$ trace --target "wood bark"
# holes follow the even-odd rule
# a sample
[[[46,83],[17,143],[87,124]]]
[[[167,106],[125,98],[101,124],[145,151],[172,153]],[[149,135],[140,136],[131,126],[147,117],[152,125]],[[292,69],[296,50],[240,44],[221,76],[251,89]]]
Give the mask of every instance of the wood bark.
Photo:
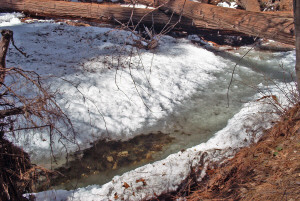
[[[4,10],[21,11],[30,14],[34,16],[59,17],[66,17],[83,18],[90,19],[98,21],[107,22],[111,22],[115,20],[122,22],[127,22],[131,20],[136,23],[142,21],[149,24],[153,22],[158,23],[162,22],[166,24],[169,20],[169,17],[165,14],[157,10],[145,9],[137,8],[123,7],[117,4],[102,4],[90,3],[72,2],[49,0],[0,0],[0,10]]]
[[[36,16],[70,18],[84,18],[85,20],[99,22],[112,22],[118,24],[115,20],[127,24],[129,21],[136,24],[140,22],[143,24],[153,25],[154,24],[156,28],[163,28],[167,24],[170,26],[174,25],[188,31],[195,33],[204,30],[216,30],[217,26],[213,24],[208,24],[202,21],[197,21],[176,15],[167,14],[159,10],[136,8],[122,7],[117,4],[102,4],[69,2],[50,0],[0,0],[0,10],[7,10],[24,12],[31,15]],[[220,33],[230,33],[236,35],[242,33],[235,31],[223,29],[225,30],[220,30]]]
[[[294,0],[294,12],[295,26],[296,44],[295,42],[296,50],[296,66],[295,64],[296,77],[298,88],[299,96],[300,94],[300,0]]]
[[[259,12],[260,12],[260,5],[258,1],[259,0],[239,0],[238,3],[241,7],[248,11]]]
[[[209,25],[203,22],[197,21],[176,15],[171,16],[159,10],[136,8],[122,7],[117,4],[95,4],[87,3],[69,2],[50,0],[0,0],[0,10],[6,10],[24,12],[36,16],[51,17],[83,19],[94,22],[108,22],[120,25],[116,20],[123,23],[131,25],[134,23],[135,25],[139,23],[149,25],[153,25],[157,28],[164,28],[167,24],[170,26],[177,25],[177,27],[194,33],[200,32],[203,30],[216,30],[216,25]],[[243,35],[243,33],[225,29],[220,31],[220,33],[239,35]]]
[[[292,11],[293,9],[293,0],[280,0],[279,7],[280,10],[283,11]]]
[[[13,32],[9,30],[1,30],[1,34],[2,36],[0,42],[0,87],[4,82],[5,76],[6,60],[6,56],[8,49],[9,44],[13,36]]]
[[[179,15],[181,14],[186,17],[195,21],[193,22],[199,23],[222,30],[230,30],[244,33],[249,35],[267,38],[288,44],[295,44],[294,27],[293,22],[293,18],[291,18],[274,14],[266,14],[262,12],[257,12],[245,11],[236,9],[226,8],[184,0],[156,0],[156,6],[161,6],[165,9],[170,9]],[[140,3],[146,3],[150,4],[151,0],[136,0]]]
[[[263,37],[289,44],[295,44],[295,39],[293,27],[293,19],[285,16],[268,14],[218,7],[212,5],[183,0],[156,0],[155,3],[163,8],[184,16],[186,21],[180,23],[192,27],[191,25],[208,29],[223,30],[228,30],[242,33],[253,36]],[[152,23],[153,18],[156,24],[164,23],[169,21],[169,17],[157,10],[147,11],[152,14],[144,16],[147,9],[136,9],[122,7],[119,5],[107,4],[80,3],[49,0],[1,0],[0,5],[0,9],[9,9],[17,11],[21,11],[44,16],[53,16],[64,17],[68,16],[86,18],[105,21],[111,21],[116,20],[126,22],[131,17],[132,22],[139,22],[140,20],[144,23]],[[136,0],[141,3],[153,4],[153,0]]]

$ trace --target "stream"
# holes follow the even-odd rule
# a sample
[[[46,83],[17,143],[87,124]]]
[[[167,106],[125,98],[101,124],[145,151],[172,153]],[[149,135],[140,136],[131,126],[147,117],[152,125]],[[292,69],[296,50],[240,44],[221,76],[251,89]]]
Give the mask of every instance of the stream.
[[[200,144],[207,141],[218,131],[224,128],[229,120],[242,108],[244,103],[255,101],[257,93],[263,96],[269,96],[268,87],[285,82],[287,88],[292,80],[294,64],[294,52],[289,51],[283,52],[262,51],[253,49],[241,60],[243,56],[251,47],[230,48],[226,50],[207,48],[210,52],[206,51],[198,43],[193,44],[187,39],[175,39],[169,36],[162,37],[161,43],[158,48],[157,52],[141,51],[146,64],[153,63],[148,73],[139,69],[126,69],[117,74],[108,61],[120,53],[124,56],[133,45],[134,38],[130,32],[112,30],[108,28],[86,27],[74,27],[51,21],[22,23],[19,19],[22,14],[1,14],[0,22],[4,21],[0,26],[13,30],[16,44],[29,54],[30,58],[24,58],[11,47],[6,60],[8,66],[20,66],[27,70],[34,71],[45,76],[54,76],[54,82],[50,82],[51,87],[61,90],[62,94],[58,102],[67,112],[79,133],[77,139],[85,149],[70,153],[68,163],[64,157],[64,152],[57,166],[51,166],[61,173],[50,182],[43,182],[38,186],[38,190],[55,189],[73,189],[94,184],[104,185],[114,177],[149,163],[163,159],[172,154]],[[9,136],[11,141],[25,149],[31,156],[33,162],[46,167],[51,167],[49,145],[47,133],[32,131],[18,135],[19,139]],[[144,78],[150,75],[152,69],[151,78],[156,91],[151,90]],[[125,97],[116,86],[117,78],[120,75],[122,90],[126,91]],[[105,118],[95,112],[89,112],[96,108],[101,108]],[[95,101],[91,103],[87,103],[80,93],[84,94]],[[55,145],[54,151],[65,152],[64,147]],[[145,108],[147,104],[155,110],[154,115]],[[140,85],[139,92],[132,83],[133,80]],[[233,78],[227,99],[227,91],[232,75]],[[70,81],[69,83],[61,82],[61,77]],[[155,94],[147,100],[147,96],[151,93]],[[111,132],[106,135],[107,126]],[[78,88],[70,87],[71,82]],[[148,104],[142,103],[141,98]],[[131,70],[136,74],[131,75]],[[77,92],[79,87],[82,91]],[[232,74],[234,67],[236,71]]]
[[[118,175],[136,168],[143,165],[165,158],[171,154],[194,146],[206,141],[210,138],[218,131],[225,127],[229,119],[240,110],[243,104],[249,101],[253,101],[253,96],[263,90],[261,89],[278,82],[284,82],[288,83],[292,81],[291,75],[289,71],[294,68],[287,63],[277,63],[291,53],[287,52],[273,52],[252,50],[249,54],[243,61],[239,61],[243,54],[248,51],[249,47],[242,47],[242,48],[230,51],[219,51],[215,53],[228,61],[228,66],[222,72],[212,73],[211,76],[218,77],[217,81],[211,84],[206,88],[198,88],[194,94],[182,102],[182,104],[176,106],[173,113],[161,119],[154,125],[145,129],[144,133],[128,141],[99,141],[94,143],[92,147],[79,153],[73,154],[73,161],[66,165],[57,169],[67,177],[60,177],[51,184],[51,188],[58,189],[73,189],[89,185],[96,184],[101,185],[111,180],[113,176]],[[240,62],[236,69],[233,81],[230,89],[229,100],[227,100],[227,89],[233,67],[231,62]],[[269,95],[265,90],[265,96]]]

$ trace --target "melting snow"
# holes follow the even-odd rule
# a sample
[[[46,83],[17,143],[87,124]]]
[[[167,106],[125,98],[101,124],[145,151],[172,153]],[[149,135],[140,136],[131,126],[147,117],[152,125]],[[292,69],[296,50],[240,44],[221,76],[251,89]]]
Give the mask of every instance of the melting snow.
[[[63,24],[50,22],[44,23],[22,24],[18,18],[22,14],[0,14],[0,27],[8,27],[14,31],[15,41],[30,57],[25,59],[13,49],[9,50],[7,66],[19,65],[26,70],[33,70],[44,76],[51,76],[46,84],[51,84],[52,90],[59,89],[58,101],[72,120],[77,131],[77,141],[83,148],[89,146],[89,142],[102,138],[117,139],[129,139],[139,134],[144,129],[150,127],[173,111],[175,107],[194,94],[197,89],[205,90],[207,85],[215,82],[218,78],[213,73],[231,73],[223,70],[229,64],[235,64],[204,49],[195,46],[185,39],[177,39],[167,36],[160,37],[158,49],[151,51],[139,50],[134,47],[135,42],[138,38],[130,32],[106,28],[88,27],[73,27]],[[178,186],[189,174],[190,166],[201,162],[205,165],[208,159],[213,160],[220,160],[227,156],[232,156],[237,148],[248,145],[252,141],[259,138],[261,131],[256,135],[249,135],[249,130],[262,131],[271,126],[270,121],[278,117],[273,107],[259,102],[245,103],[242,110],[229,120],[227,126],[218,132],[207,142],[178,153],[173,154],[163,160],[137,168],[120,176],[116,176],[109,182],[103,186],[94,185],[72,191],[59,190],[36,193],[37,200],[114,200],[115,198],[129,200],[139,200],[149,198],[162,193],[175,190]],[[47,133],[32,133],[25,135],[20,135],[18,139],[8,136],[14,143],[24,147],[36,159],[42,158],[49,154],[49,143],[42,140],[47,138]],[[284,101],[285,97],[274,88],[270,90]],[[55,146],[58,153],[64,148],[60,143],[56,142]],[[285,56],[294,62],[294,53]],[[75,150],[77,146],[69,144],[69,150]],[[131,186],[124,189],[124,182]],[[259,85],[260,90],[265,90],[263,85]],[[260,95],[256,95],[253,99],[257,99]],[[142,183],[140,179],[144,180],[146,185]],[[200,157],[205,153],[206,157]]]

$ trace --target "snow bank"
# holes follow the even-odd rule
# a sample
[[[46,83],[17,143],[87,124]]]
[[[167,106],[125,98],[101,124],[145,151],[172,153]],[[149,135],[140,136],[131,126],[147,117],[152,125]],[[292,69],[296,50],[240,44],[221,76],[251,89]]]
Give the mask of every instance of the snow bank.
[[[220,161],[227,157],[233,156],[239,148],[243,147],[260,138],[264,130],[272,126],[271,122],[275,120],[279,117],[275,109],[272,105],[260,102],[245,103],[242,110],[229,120],[227,126],[223,129],[215,134],[216,135],[207,142],[183,151],[171,155],[165,159],[154,163],[146,165],[126,173],[121,176],[115,176],[112,181],[102,186],[94,185],[72,191],[54,190],[42,192],[34,194],[38,200],[71,200],[75,201],[84,200],[136,200],[149,199],[161,194],[176,190],[181,183],[189,175],[191,167],[197,165],[201,164],[204,169],[209,161]],[[276,95],[285,108],[289,104],[278,88],[274,87],[271,94]],[[284,85],[279,86],[284,88]],[[125,183],[130,186],[124,185]]]
[[[129,32],[105,28],[87,27],[73,27],[58,23],[44,23],[22,24],[18,21],[19,26],[9,27],[14,31],[15,41],[30,57],[25,59],[13,49],[9,51],[7,64],[11,66],[22,64],[22,68],[35,71],[44,76],[50,77],[45,84],[50,85],[53,90],[59,89],[57,100],[66,113],[71,119],[77,132],[77,141],[84,149],[89,143],[101,138],[118,139],[128,139],[140,134],[144,130],[153,126],[161,119],[173,112],[175,107],[191,97],[197,91],[206,90],[207,85],[215,83],[219,78],[215,74],[231,76],[231,69],[228,65],[234,66],[234,63],[196,46],[185,39],[176,39],[166,36],[161,37],[154,57],[151,51],[139,50],[134,47],[136,36]],[[277,117],[272,106],[255,102],[244,104],[244,108],[230,120],[225,128],[218,132],[207,142],[181,152],[171,155],[164,160],[149,164],[126,173],[121,176],[115,176],[112,181],[102,186],[95,185],[70,191],[61,190],[36,193],[37,200],[111,200],[115,199],[138,200],[149,198],[162,193],[175,190],[178,186],[189,174],[190,166],[201,162],[204,166],[208,160],[220,160],[233,154],[238,147],[246,146],[261,135],[262,130],[271,127],[270,121]],[[32,132],[25,135],[20,134],[18,138],[7,136],[14,143],[25,148],[35,159],[43,158],[49,154],[49,138],[46,132]],[[10,18],[10,14],[2,15],[2,27],[14,24],[19,13]],[[56,141],[54,148],[56,152],[63,152],[63,146]],[[72,144],[67,144],[69,150],[75,150],[76,146]],[[253,70],[247,68],[248,75],[253,75]],[[257,131],[255,135],[249,135],[249,131]],[[260,90],[266,90],[263,84]],[[130,187],[126,188],[125,181]]]
[[[0,13],[0,27],[8,26],[12,26],[21,24],[21,22],[19,18],[24,17],[24,15],[20,13],[9,13],[11,14],[4,13]]]
[[[173,112],[174,108],[192,95],[195,91],[200,89],[204,90],[207,85],[217,80],[213,73],[220,72],[225,68],[224,59],[208,51],[195,46],[185,39],[177,40],[168,36],[160,37],[159,46],[154,55],[151,51],[139,50],[133,46],[137,37],[129,32],[107,28],[87,27],[73,27],[59,23],[34,23],[11,27],[14,32],[15,41],[30,57],[25,59],[12,48],[7,57],[7,65],[12,66],[22,64],[22,68],[35,71],[41,75],[50,77],[45,84],[50,85],[53,91],[58,89],[57,101],[72,121],[76,132],[76,139],[81,148],[86,148],[90,143],[102,138],[126,140],[133,137],[156,124],[158,120]],[[33,131],[25,135],[21,133],[15,138],[8,136],[9,139],[29,152],[34,160],[39,160],[50,154],[49,139],[47,132]],[[55,155],[65,151],[56,137],[54,147]],[[76,145],[65,142],[70,152],[78,149]]]

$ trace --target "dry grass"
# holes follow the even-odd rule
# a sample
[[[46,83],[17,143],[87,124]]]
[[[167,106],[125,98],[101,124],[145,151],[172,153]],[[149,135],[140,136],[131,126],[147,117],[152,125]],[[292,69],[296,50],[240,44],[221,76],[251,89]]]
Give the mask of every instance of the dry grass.
[[[22,197],[22,193],[26,192],[31,190],[31,181],[23,178],[24,173],[28,171],[31,167],[29,156],[19,148],[15,147],[11,143],[4,139],[0,138],[0,196],[0,200],[6,201],[7,200],[26,200]]]
[[[289,110],[274,127],[270,129],[267,133],[259,142],[239,151],[234,158],[228,161],[218,168],[214,169],[209,169],[207,173],[207,178],[200,183],[195,191],[186,198],[191,201],[198,200],[275,200],[286,200],[293,201],[300,200],[300,111],[300,103]]]
[[[38,183],[42,183],[44,185],[49,185],[50,177],[59,173],[54,171],[48,170],[44,168],[31,163],[30,160],[29,155],[20,148],[14,145],[7,140],[0,137],[0,201],[13,200],[24,201],[29,199],[24,198],[23,195],[25,193],[29,193],[35,191],[37,185],[42,185]]]

